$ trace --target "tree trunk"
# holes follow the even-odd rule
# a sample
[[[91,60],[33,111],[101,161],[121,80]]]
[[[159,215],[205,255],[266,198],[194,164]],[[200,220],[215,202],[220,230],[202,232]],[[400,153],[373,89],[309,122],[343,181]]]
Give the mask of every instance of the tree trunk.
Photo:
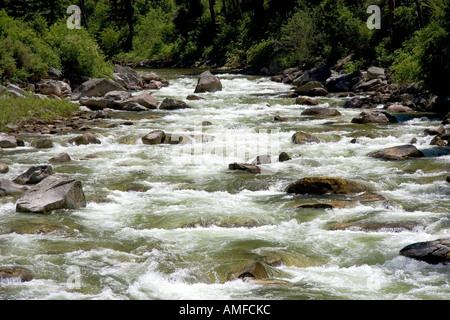
[[[216,24],[215,13],[214,7],[215,5],[215,0],[209,0],[209,7],[211,18],[212,27],[215,29]]]

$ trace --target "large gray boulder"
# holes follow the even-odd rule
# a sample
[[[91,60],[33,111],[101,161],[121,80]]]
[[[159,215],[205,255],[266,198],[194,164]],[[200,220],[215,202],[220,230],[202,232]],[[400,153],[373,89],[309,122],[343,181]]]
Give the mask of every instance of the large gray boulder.
[[[314,108],[309,108],[305,110],[300,114],[302,115],[309,116],[322,117],[326,117],[341,116],[341,114],[338,110],[333,108],[319,107],[312,107]]]
[[[420,242],[414,243],[407,246],[400,250],[399,254],[406,257],[421,261],[424,261],[430,264],[441,264],[439,263],[448,264],[450,261],[450,237],[445,239],[440,239],[432,241]]]
[[[83,83],[73,91],[72,96],[72,100],[79,100],[83,97],[100,97],[105,95],[109,92],[114,91],[126,91],[126,89],[115,81],[103,78],[94,78],[96,79],[91,79]]]
[[[86,206],[86,201],[81,182],[77,180],[58,175],[51,175],[29,189],[20,197],[16,205],[16,212],[23,212],[42,213],[44,214],[49,213],[54,210],[63,209],[77,209]]]
[[[405,160],[415,158],[419,158],[424,157],[424,154],[413,145],[401,145],[403,146],[398,146],[387,148],[369,153],[368,156],[374,158],[382,159],[387,160]]]
[[[215,76],[209,71],[204,71],[200,76],[198,80],[196,88],[194,93],[210,92],[214,92],[221,91],[222,89],[222,85],[219,79]]]

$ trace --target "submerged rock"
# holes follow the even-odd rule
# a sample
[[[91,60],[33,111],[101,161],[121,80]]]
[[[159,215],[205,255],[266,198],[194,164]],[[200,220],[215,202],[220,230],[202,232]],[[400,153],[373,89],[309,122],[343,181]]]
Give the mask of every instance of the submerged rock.
[[[222,89],[222,85],[219,79],[215,76],[209,71],[204,71],[200,76],[197,83],[194,93],[213,92],[221,91]]]
[[[26,282],[31,281],[34,277],[33,273],[28,269],[21,267],[0,267],[0,283],[6,282],[6,283],[18,281],[16,282]]]
[[[337,110],[332,108],[318,107],[313,107],[315,108],[310,108],[305,110],[300,114],[302,115],[309,116],[326,117],[330,117],[339,116],[342,114]]]
[[[29,189],[21,196],[16,205],[16,212],[49,213],[54,210],[63,209],[77,209],[86,206],[86,201],[81,182],[77,180],[57,175],[51,175]]]
[[[233,163],[228,165],[230,170],[235,170],[246,171],[252,173],[261,173],[261,168],[254,164],[237,163]]]
[[[248,266],[247,266],[241,269],[236,272],[232,273],[228,276],[228,280],[240,279],[244,279],[248,278],[256,280],[261,280],[268,279],[269,277],[268,273],[265,266],[261,263],[260,262],[256,262]]]
[[[286,191],[287,193],[304,194],[317,194],[321,195],[330,193],[333,194],[354,194],[371,191],[367,187],[351,181],[340,178],[324,177],[310,177],[308,178],[303,178],[293,183],[287,187]]]
[[[430,264],[449,264],[450,260],[450,237],[445,239],[439,239],[434,241],[420,242],[414,243],[407,246],[400,250],[399,254],[406,257],[421,261],[424,261]]]
[[[382,159],[387,160],[406,160],[408,159],[424,157],[424,154],[413,145],[404,145],[402,146],[398,146],[384,149],[372,152],[368,154],[369,157]]]

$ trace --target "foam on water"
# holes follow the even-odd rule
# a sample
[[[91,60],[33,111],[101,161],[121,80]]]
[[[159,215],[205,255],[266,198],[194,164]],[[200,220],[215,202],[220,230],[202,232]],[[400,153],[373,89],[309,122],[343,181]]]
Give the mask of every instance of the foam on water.
[[[72,162],[53,166],[56,172],[81,179],[88,200],[87,208],[54,212],[44,218],[55,224],[70,227],[66,233],[22,234],[9,232],[19,219],[42,223],[41,217],[16,213],[14,198],[0,203],[0,217],[4,223],[0,231],[0,265],[16,263],[32,268],[36,278],[28,283],[0,284],[8,287],[6,298],[33,299],[240,299],[289,298],[320,299],[450,299],[448,266],[432,266],[398,256],[399,250],[408,244],[449,236],[449,188],[445,178],[450,156],[428,145],[433,137],[423,135],[425,129],[436,125],[436,121],[419,118],[407,120],[400,124],[359,126],[349,122],[362,111],[337,107],[343,116],[329,119],[317,119],[300,116],[308,106],[296,105],[294,99],[283,99],[278,96],[289,91],[290,86],[262,78],[220,73],[224,91],[198,94],[206,100],[187,101],[193,108],[188,110],[152,111],[133,120],[134,126],[122,126],[123,117],[104,120],[120,125],[114,128],[94,127],[102,143],[98,145],[75,146],[66,143],[75,133],[51,137],[56,146],[47,150],[36,150],[28,146],[4,151],[1,158],[7,160],[10,170],[3,178],[13,179],[32,165],[48,163],[50,157],[63,152],[71,154]],[[328,176],[345,178],[364,184],[387,200],[376,202],[356,202],[350,206],[331,210],[313,209],[292,209],[292,204],[349,200],[344,197],[334,199],[310,195],[287,195],[284,190],[292,182],[307,176]],[[271,254],[281,255],[285,263],[271,269],[274,283],[269,286],[242,280],[225,281],[226,274]],[[417,136],[417,147],[435,156],[415,161],[387,162],[367,157],[367,153],[383,148],[408,143]],[[152,93],[159,101],[168,96],[183,100],[194,91],[197,77],[192,75],[170,78],[170,86]],[[188,144],[145,146],[140,138],[155,129],[190,137]],[[251,162],[256,155],[272,155],[272,163],[263,165],[263,174],[228,171],[228,164],[235,162]],[[322,139],[320,144],[294,145],[290,138],[299,130],[310,132]],[[329,229],[330,223],[356,222],[379,224],[380,228],[368,230],[358,227],[335,230]],[[71,269],[80,271],[80,287],[70,287],[68,281]],[[341,105],[343,101],[337,98],[322,99],[320,106]],[[292,157],[292,161],[278,162],[277,157],[283,150]],[[297,121],[280,123],[273,121],[275,115],[292,118]],[[413,228],[401,228],[406,221],[418,225]],[[214,124],[208,127],[198,125],[206,119]],[[148,119],[147,115],[159,115],[159,119]],[[398,223],[399,227],[389,228],[391,222]],[[360,143],[349,143],[356,137]]]

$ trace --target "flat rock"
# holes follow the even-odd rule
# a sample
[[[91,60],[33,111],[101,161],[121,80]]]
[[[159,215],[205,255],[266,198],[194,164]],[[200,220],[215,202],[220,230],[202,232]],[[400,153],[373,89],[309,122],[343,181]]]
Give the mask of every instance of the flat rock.
[[[399,254],[406,257],[421,261],[424,261],[430,264],[441,264],[439,263],[448,264],[450,261],[450,237],[445,239],[440,239],[432,241],[420,242],[414,243],[409,245],[405,247],[400,250]]]
[[[403,146],[398,146],[387,148],[369,153],[368,156],[374,158],[382,159],[387,160],[404,160],[424,157],[424,154],[413,145],[401,145]]]
[[[339,111],[333,108],[317,107],[312,107],[314,108],[309,108],[305,110],[301,113],[301,115],[308,116],[326,117],[330,117],[339,116],[342,114]]]
[[[316,194],[320,195],[327,194],[356,194],[366,192],[370,192],[368,188],[355,182],[347,180],[341,178],[325,177],[309,177],[307,178],[303,178],[289,185],[286,190],[287,193],[302,194]]]
[[[23,212],[42,213],[44,214],[49,213],[54,210],[63,209],[77,209],[86,206],[86,201],[81,182],[77,180],[57,175],[51,175],[29,189],[20,197],[16,205],[16,212]]]
[[[230,170],[235,170],[246,171],[252,173],[257,173],[255,174],[261,173],[261,168],[254,164],[237,163],[233,163],[228,165]]]

